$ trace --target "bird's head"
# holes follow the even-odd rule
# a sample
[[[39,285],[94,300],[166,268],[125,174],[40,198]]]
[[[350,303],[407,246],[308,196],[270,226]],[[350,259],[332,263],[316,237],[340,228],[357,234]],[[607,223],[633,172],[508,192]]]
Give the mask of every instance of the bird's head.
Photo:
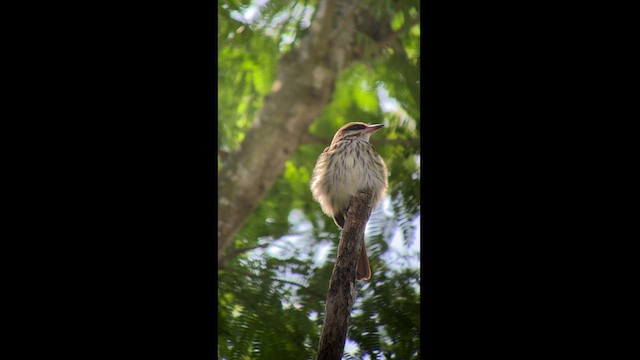
[[[332,144],[337,142],[343,139],[347,139],[349,138],[354,139],[359,138],[365,141],[368,141],[372,133],[378,130],[384,126],[383,124],[378,124],[370,125],[360,122],[351,122],[342,126],[336,133],[332,141]]]

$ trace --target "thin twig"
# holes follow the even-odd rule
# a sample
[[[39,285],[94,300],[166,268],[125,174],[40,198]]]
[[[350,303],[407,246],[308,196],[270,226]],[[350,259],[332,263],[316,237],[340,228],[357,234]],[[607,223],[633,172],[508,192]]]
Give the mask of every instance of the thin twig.
[[[292,281],[275,278],[271,278],[270,280],[297,286],[304,292],[313,295],[319,299],[324,300],[324,295],[317,292],[304,285]],[[261,276],[245,271],[225,266],[224,265],[219,266],[219,270],[231,272],[251,278],[260,280]]]
[[[244,248],[236,249],[229,251],[219,259],[219,262],[218,267],[221,268],[226,262],[235,257],[245,252],[253,250],[259,248],[264,248],[270,245],[270,243],[266,243],[264,244],[260,244],[255,246],[251,246]]]

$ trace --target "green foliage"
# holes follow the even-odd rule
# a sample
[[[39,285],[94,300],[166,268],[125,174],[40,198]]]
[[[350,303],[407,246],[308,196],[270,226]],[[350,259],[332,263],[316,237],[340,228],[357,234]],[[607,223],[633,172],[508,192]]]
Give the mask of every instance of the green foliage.
[[[398,236],[407,250],[416,244],[415,219],[420,215],[419,158],[420,105],[419,96],[419,1],[396,1],[368,1],[380,19],[389,19],[394,30],[401,32],[402,51],[385,48],[380,56],[365,35],[358,40],[368,44],[371,56],[343,71],[338,78],[332,100],[308,130],[313,135],[327,140],[322,143],[307,143],[300,146],[286,163],[284,171],[237,234],[234,243],[236,250],[255,248],[233,257],[218,274],[218,351],[220,359],[312,359],[317,349],[324,313],[326,291],[335,260],[339,231],[313,200],[309,188],[310,176],[318,156],[329,143],[336,130],[346,122],[385,123],[385,128],[374,135],[372,141],[390,170],[387,204],[373,211],[367,227],[367,247],[373,273],[371,281],[362,283],[358,291],[359,298],[354,307],[348,335],[359,349],[343,358],[361,359],[366,353],[373,359],[417,359],[419,350],[419,327],[420,281],[419,268],[410,266],[406,259],[416,262],[420,253],[412,252],[398,255],[391,239]],[[219,147],[225,151],[235,151],[241,143],[275,78],[278,59],[289,49],[297,46],[312,22],[316,1],[270,0],[260,8],[255,1],[221,1],[218,6],[218,121]],[[250,8],[259,8],[258,16],[249,21],[241,17]],[[393,100],[387,100],[379,94],[386,91]]]
[[[419,334],[420,330],[420,296],[415,287],[418,283],[419,275],[415,269],[409,269],[387,276],[388,270],[380,271],[376,274],[376,281],[363,291],[363,296],[356,312],[351,318],[349,331],[350,337],[358,343],[360,348],[358,354],[361,359],[364,354],[369,354],[372,358],[419,359],[418,353],[420,346]],[[377,265],[384,268],[384,264]]]
[[[257,111],[261,107],[263,96],[267,94],[275,77],[276,66],[279,53],[277,40],[261,31],[256,31],[253,27],[233,19],[231,13],[244,8],[232,2],[223,2],[219,4],[218,29],[218,120],[218,141],[221,147],[228,150],[234,150],[243,139],[243,135],[250,126]]]

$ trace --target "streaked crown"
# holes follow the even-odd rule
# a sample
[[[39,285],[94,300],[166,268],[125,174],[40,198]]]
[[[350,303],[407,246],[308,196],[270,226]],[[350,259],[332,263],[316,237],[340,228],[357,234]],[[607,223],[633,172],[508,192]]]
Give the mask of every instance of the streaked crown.
[[[364,140],[368,141],[372,133],[378,130],[384,126],[383,124],[379,124],[369,125],[362,122],[351,122],[342,126],[336,133],[333,138],[332,143],[333,144],[343,139],[347,138],[351,138],[364,137]]]

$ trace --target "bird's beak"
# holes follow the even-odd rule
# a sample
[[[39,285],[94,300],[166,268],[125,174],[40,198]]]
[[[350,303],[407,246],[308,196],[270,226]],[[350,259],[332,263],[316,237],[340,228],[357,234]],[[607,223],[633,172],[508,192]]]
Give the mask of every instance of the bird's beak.
[[[375,124],[373,125],[368,125],[365,131],[365,133],[372,133],[384,127],[384,124]]]

